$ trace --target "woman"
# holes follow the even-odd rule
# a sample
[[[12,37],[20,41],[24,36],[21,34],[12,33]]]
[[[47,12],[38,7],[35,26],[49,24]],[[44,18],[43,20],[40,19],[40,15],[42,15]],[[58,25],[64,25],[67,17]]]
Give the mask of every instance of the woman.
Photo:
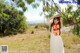
[[[57,15],[52,17],[52,18],[49,19],[52,19],[53,18],[53,23],[51,25],[51,29],[50,42],[50,53],[64,53],[64,50],[63,41],[61,37],[61,31],[60,31],[62,23],[62,20],[59,14],[57,14]]]

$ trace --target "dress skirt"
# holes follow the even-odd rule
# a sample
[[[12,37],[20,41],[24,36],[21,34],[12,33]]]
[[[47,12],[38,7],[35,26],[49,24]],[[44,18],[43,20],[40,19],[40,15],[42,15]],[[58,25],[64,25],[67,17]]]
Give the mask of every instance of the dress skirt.
[[[60,35],[55,36],[55,35],[51,33],[50,38],[50,53],[64,53],[64,50],[63,41]]]

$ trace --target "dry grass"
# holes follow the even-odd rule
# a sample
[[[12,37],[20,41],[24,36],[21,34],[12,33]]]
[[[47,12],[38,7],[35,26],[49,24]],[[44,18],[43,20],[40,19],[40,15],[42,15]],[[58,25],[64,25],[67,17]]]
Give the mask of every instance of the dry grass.
[[[70,32],[64,32],[62,35],[63,40],[65,49],[65,53],[80,53],[80,37],[78,37],[78,36],[73,34]]]
[[[50,50],[49,45],[50,47],[49,40],[50,42],[49,38],[50,40],[49,35],[50,37],[49,32],[50,31],[38,29],[31,28],[28,30],[23,34],[19,34],[8,37],[10,36],[8,36],[0,38],[0,45],[8,45],[9,49],[9,53],[50,53],[49,50]],[[67,32],[65,32],[62,34],[62,38],[64,42],[65,52],[66,53],[79,53],[80,51],[80,38],[76,36],[71,33]],[[31,34],[32,30],[34,32],[35,33]]]
[[[9,49],[9,53],[34,53],[32,52],[37,53],[49,53],[49,35],[46,34],[50,34],[46,32],[48,31],[42,31],[34,30],[34,34],[31,34],[31,32],[33,29],[31,31],[31,29],[27,31],[23,34],[19,34],[15,35],[8,37],[10,36],[0,38],[0,45],[8,45]]]

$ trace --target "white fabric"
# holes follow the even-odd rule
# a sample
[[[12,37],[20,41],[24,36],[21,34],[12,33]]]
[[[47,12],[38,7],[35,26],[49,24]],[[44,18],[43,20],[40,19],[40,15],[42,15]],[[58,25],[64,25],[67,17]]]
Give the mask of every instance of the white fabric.
[[[50,38],[50,53],[64,53],[64,50],[63,41],[60,35],[55,36],[53,33],[51,33]]]

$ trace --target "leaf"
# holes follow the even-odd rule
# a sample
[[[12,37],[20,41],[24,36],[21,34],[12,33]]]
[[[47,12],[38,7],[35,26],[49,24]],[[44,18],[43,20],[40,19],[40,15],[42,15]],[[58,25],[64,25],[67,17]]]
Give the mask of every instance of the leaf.
[[[35,8],[39,7],[39,4],[37,3],[35,3],[31,5],[33,6],[31,7]]]
[[[30,4],[36,1],[34,0],[26,0],[28,4]]]

